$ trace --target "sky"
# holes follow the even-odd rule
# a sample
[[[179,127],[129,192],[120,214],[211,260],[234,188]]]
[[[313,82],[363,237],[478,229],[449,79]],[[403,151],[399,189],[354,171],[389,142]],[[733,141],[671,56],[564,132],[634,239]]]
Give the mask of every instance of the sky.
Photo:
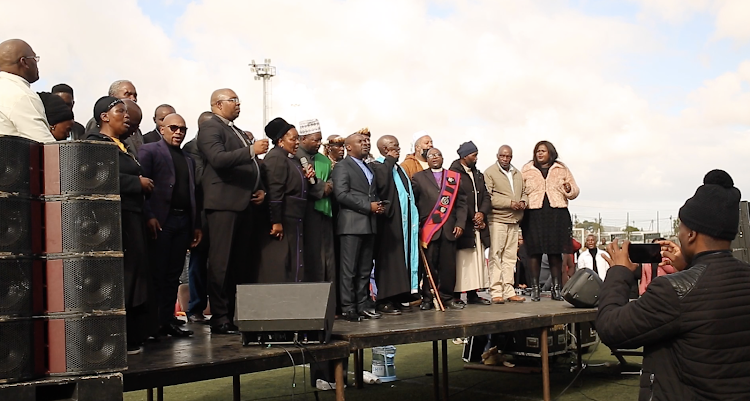
[[[189,138],[197,133],[197,115],[208,109],[211,91],[226,87],[235,89],[243,104],[237,125],[258,135],[263,132],[262,83],[254,79],[248,63],[269,58],[277,73],[271,81],[271,118],[281,116],[293,124],[308,118],[319,118],[324,135],[346,135],[368,126],[375,138],[389,133],[401,141],[402,159],[408,152],[414,131],[427,130],[450,164],[460,143],[471,140],[479,147],[479,167],[483,170],[495,161],[496,150],[505,143],[514,149],[513,165],[520,168],[530,160],[535,142],[550,140],[582,189],[579,197],[570,203],[570,212],[581,221],[601,217],[605,225],[624,226],[626,222],[646,230],[669,231],[670,221],[712,168],[726,169],[740,190],[750,194],[750,175],[745,173],[750,137],[750,0],[548,0],[544,1],[454,0],[343,1],[339,0],[277,1],[231,0],[123,0],[1,1],[0,41],[15,37],[26,40],[40,57],[40,80],[31,86],[39,92],[63,81],[75,88],[77,121],[84,123],[91,118],[93,105],[115,79],[133,80],[144,112],[143,132],[151,130],[154,107],[168,102],[188,121]]]

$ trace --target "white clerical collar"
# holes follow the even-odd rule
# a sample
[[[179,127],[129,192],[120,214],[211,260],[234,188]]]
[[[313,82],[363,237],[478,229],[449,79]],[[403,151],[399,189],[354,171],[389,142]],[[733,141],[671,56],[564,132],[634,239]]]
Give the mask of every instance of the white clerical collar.
[[[442,167],[441,169],[431,169],[431,171],[435,173],[439,173],[443,171]]]

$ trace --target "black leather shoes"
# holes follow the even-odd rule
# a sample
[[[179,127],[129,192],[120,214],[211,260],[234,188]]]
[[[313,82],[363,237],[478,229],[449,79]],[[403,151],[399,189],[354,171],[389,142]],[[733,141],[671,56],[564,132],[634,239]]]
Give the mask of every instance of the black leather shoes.
[[[208,321],[205,316],[201,314],[196,314],[198,315],[188,315],[188,321],[191,323],[206,324],[209,322]]]
[[[444,307],[446,308],[455,309],[464,309],[466,305],[463,301],[457,300],[451,300],[444,303]]]
[[[366,319],[378,319],[382,317],[382,314],[374,310],[376,309],[367,308],[359,312],[359,315]]]
[[[475,297],[471,297],[467,298],[467,304],[491,305],[492,303],[493,302],[485,298],[478,296]]]
[[[230,323],[226,323],[216,326],[211,326],[211,333],[214,334],[235,334],[239,333],[239,332],[238,328],[234,325]]]
[[[187,323],[185,321],[176,317],[175,316],[172,320],[171,324],[177,325],[179,326],[183,326]]]
[[[158,332],[162,335],[169,335],[173,337],[188,337],[194,335],[193,331],[189,330],[185,330],[181,328],[177,325],[171,322],[170,324],[162,326]]]
[[[423,301],[420,305],[420,310],[429,310],[434,309],[434,305],[432,300],[423,300]]]
[[[353,311],[348,311],[350,312],[343,312],[341,316],[344,319],[351,322],[359,322],[363,319],[362,318],[357,312]]]
[[[401,310],[397,309],[392,303],[382,303],[384,304],[379,304],[376,308],[376,312],[386,315],[400,315],[402,314]]]

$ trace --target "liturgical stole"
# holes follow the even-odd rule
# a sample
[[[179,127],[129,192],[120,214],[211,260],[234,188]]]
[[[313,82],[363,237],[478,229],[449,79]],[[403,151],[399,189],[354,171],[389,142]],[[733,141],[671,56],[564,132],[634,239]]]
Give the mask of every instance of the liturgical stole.
[[[458,195],[458,188],[460,180],[460,173],[449,170],[443,170],[441,190],[437,202],[421,230],[420,237],[420,245],[425,248],[432,239],[436,232],[440,230],[445,223],[453,208],[455,200]]]

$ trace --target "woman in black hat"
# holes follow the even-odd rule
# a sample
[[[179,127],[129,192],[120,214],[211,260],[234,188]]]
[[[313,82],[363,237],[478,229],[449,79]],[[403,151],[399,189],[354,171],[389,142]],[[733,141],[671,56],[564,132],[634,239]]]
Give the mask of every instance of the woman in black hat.
[[[299,136],[295,127],[281,118],[275,118],[265,128],[266,134],[275,146],[268,153],[264,159],[264,182],[266,186],[269,204],[271,228],[268,239],[264,246],[258,282],[301,282],[304,276],[303,237],[303,220],[306,208],[309,182],[315,179],[314,171],[309,166],[304,168],[295,155],[299,145]]]
[[[120,150],[118,155],[121,208],[122,241],[124,254],[125,304],[127,315],[127,342],[129,354],[140,353],[140,345],[153,330],[144,322],[147,318],[148,279],[149,275],[146,242],[146,229],[143,216],[144,195],[150,193],[153,188],[153,180],[142,176],[141,167],[136,158],[121,141],[130,129],[130,118],[126,105],[122,100],[109,96],[99,98],[94,107],[94,118],[100,127],[99,132],[87,134],[86,140],[101,141],[115,143]]]

